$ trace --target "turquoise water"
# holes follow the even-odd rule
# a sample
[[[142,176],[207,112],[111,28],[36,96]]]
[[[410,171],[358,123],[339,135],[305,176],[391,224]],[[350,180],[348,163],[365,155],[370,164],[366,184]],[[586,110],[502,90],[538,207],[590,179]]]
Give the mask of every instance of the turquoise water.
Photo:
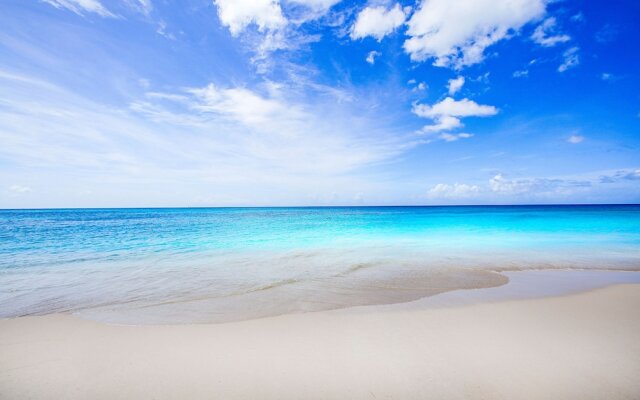
[[[68,311],[114,322],[193,322],[243,319],[248,317],[385,302],[405,301],[452,288],[492,285],[495,278],[477,271],[556,268],[640,269],[640,206],[622,206],[391,207],[280,208],[0,210],[0,317]]]

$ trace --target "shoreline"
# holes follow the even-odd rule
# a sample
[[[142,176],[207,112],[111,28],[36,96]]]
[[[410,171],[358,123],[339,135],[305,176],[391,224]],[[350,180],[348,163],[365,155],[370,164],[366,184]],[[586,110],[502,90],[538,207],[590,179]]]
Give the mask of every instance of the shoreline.
[[[477,284],[465,287],[459,283],[452,288],[443,289],[418,297],[386,302],[373,301],[369,304],[353,304],[324,309],[298,310],[283,313],[250,317],[243,316],[235,320],[212,321],[200,322],[196,321],[173,323],[136,323],[112,322],[92,317],[88,313],[74,311],[54,314],[65,314],[95,322],[118,326],[164,326],[187,325],[212,325],[232,323],[292,315],[322,312],[349,312],[349,310],[365,311],[369,310],[373,311],[388,308],[424,308],[455,307],[488,302],[563,296],[585,292],[618,284],[633,283],[640,283],[640,270],[622,269],[552,269],[539,268],[541,269],[509,270],[504,269],[488,270],[464,271],[464,274],[483,276],[484,281],[467,281]],[[45,316],[49,314],[33,316]]]
[[[303,313],[219,324],[153,325],[130,326],[105,324],[62,314],[0,320],[0,398],[69,399],[179,398],[272,399],[365,399],[376,398],[501,399],[631,399],[640,396],[640,343],[636,332],[640,332],[640,283],[616,283],[584,291],[537,298],[504,299],[506,287],[520,284],[517,277],[504,286],[477,290],[466,303],[434,302],[437,296],[406,303]],[[539,283],[541,278],[529,275],[529,284]],[[488,298],[490,293],[502,292],[498,297]],[[439,296],[456,297],[449,292]]]
[[[52,315],[68,315],[84,320],[116,326],[168,326],[191,325],[212,325],[232,323],[292,315],[321,312],[339,312],[353,310],[361,311],[391,308],[406,308],[410,309],[450,307],[457,307],[488,302],[554,297],[584,292],[617,284],[640,283],[640,270],[629,269],[553,268],[538,268],[534,269],[518,269],[470,270],[460,269],[456,272],[458,277],[462,276],[466,279],[458,282],[449,276],[437,282],[445,282],[452,287],[431,287],[420,294],[415,293],[411,296],[385,301],[380,297],[367,299],[362,305],[355,301],[351,304],[343,304],[335,307],[303,310],[292,310],[288,312],[250,316],[244,314],[236,319],[203,321],[195,320],[184,320],[180,322],[150,323],[146,321],[137,321],[108,320],[92,313],[101,308],[91,308],[41,314],[31,314],[0,318],[0,322],[22,318],[42,317]],[[191,301],[179,301],[175,304],[187,304]],[[145,309],[152,309],[157,306],[150,306]],[[121,316],[122,309],[116,315]],[[273,285],[276,289],[281,285]]]

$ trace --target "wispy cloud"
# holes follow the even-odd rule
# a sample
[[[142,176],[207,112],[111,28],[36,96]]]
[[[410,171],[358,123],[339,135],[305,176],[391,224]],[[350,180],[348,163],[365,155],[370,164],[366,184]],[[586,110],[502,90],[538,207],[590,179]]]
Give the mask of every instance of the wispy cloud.
[[[571,68],[576,67],[580,62],[579,51],[579,47],[571,47],[563,53],[563,62],[558,68],[558,72],[564,72]]]
[[[364,168],[387,162],[419,143],[416,138],[380,124],[379,120],[367,118],[366,111],[358,114],[335,102],[333,95],[316,91],[311,103],[293,88],[264,84],[257,88],[208,86],[178,89],[174,92],[150,92],[144,97],[132,102],[128,110],[103,106],[57,87],[48,89],[30,78],[5,74],[14,78],[0,80],[2,93],[20,93],[0,102],[0,157],[18,170],[35,168],[42,171],[39,178],[46,179],[49,173],[80,175],[79,181],[86,181],[97,197],[101,194],[99,186],[120,187],[139,182],[154,186],[156,181],[171,186],[195,185],[185,193],[182,204],[213,189],[217,185],[225,186],[227,195],[242,204],[252,200],[246,189],[254,184],[263,193],[276,184],[282,192],[267,201],[304,202],[306,191],[348,189],[363,191],[370,184],[359,177]]]
[[[513,72],[512,76],[515,78],[524,78],[528,77],[529,73],[529,71],[525,69],[526,70],[518,70]]]
[[[116,15],[111,12],[97,0],[42,0],[45,2],[57,8],[69,10],[79,15],[83,15],[87,13],[91,13],[96,14],[102,17],[116,17]]]
[[[581,135],[572,135],[567,138],[567,142],[568,142],[572,144],[577,144],[583,142],[585,138]]]
[[[9,187],[9,191],[13,193],[20,194],[22,194],[32,192],[32,190],[30,187],[21,185],[13,185]]]
[[[427,192],[427,198],[431,200],[449,200],[467,202],[511,203],[546,202],[568,202],[582,203],[606,197],[617,183],[622,190],[629,191],[628,183],[635,185],[635,192],[640,195],[640,170],[634,169],[604,173],[594,172],[578,176],[565,176],[550,178],[531,177],[519,178],[510,178],[502,173],[496,174],[484,182],[471,184],[467,183],[458,183],[450,184],[442,183],[432,186]]]
[[[561,43],[564,43],[572,39],[570,36],[565,34],[557,33],[557,23],[555,17],[549,17],[542,22],[534,31],[532,35],[532,39],[538,44],[545,47],[551,47]]]

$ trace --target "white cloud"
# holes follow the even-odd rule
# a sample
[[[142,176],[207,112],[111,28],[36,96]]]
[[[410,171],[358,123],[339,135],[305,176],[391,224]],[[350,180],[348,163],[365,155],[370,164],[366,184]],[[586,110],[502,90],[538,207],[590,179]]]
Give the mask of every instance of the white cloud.
[[[489,180],[489,188],[494,192],[500,193],[517,194],[530,191],[535,184],[535,180],[528,179],[514,180],[510,180],[506,178],[501,174],[497,174]]]
[[[186,90],[195,96],[196,101],[190,107],[199,112],[214,113],[248,126],[257,127],[262,127],[275,121],[285,121],[289,124],[301,121],[308,117],[300,108],[292,104],[288,104],[276,98],[266,97],[248,89],[239,87],[222,89],[210,84],[204,87]]]
[[[501,195],[514,196],[518,196],[528,194],[532,194],[539,195],[552,193],[559,194],[566,194],[570,193],[577,188],[582,188],[589,187],[593,184],[589,181],[569,179],[530,178],[512,179],[508,179],[502,174],[497,174],[489,180],[489,188],[491,192]]]
[[[212,0],[217,7],[219,19],[222,25],[228,27],[232,36],[241,38],[253,54],[249,60],[260,74],[265,74],[279,67],[284,69],[292,64],[285,56],[281,57],[273,53],[279,50],[289,52],[302,49],[309,44],[320,40],[322,35],[310,33],[302,29],[297,29],[302,24],[320,17],[326,13],[330,7],[338,2],[326,0],[287,0],[283,8],[280,0]]]
[[[260,31],[280,29],[287,25],[287,20],[282,13],[279,1],[275,0],[214,0],[214,4],[218,7],[218,15],[222,24],[228,27],[232,35],[237,36],[245,29],[252,24],[257,25]]]
[[[151,85],[151,83],[149,79],[143,78],[139,78],[138,81],[138,83],[141,88],[148,89]]]
[[[314,193],[336,193],[350,202],[358,192],[370,197],[372,193],[380,194],[384,179],[372,179],[370,167],[391,160],[422,141],[414,135],[407,134],[384,121],[365,99],[357,98],[352,102],[337,102],[335,94],[318,85],[300,87],[296,84],[265,82],[253,87],[240,87],[211,85],[165,92],[151,92],[137,99],[126,109],[103,105],[43,81],[0,71],[0,93],[7,93],[0,108],[0,158],[13,167],[0,171],[0,183],[4,183],[6,193],[14,182],[28,182],[37,189],[39,196],[29,196],[29,201],[17,196],[0,196],[0,207],[180,205],[190,205],[198,198],[198,205],[318,204],[308,196]],[[78,198],[81,189],[90,194]],[[63,176],[74,176],[73,180],[64,180]]]
[[[579,49],[578,47],[572,47],[564,52],[563,55],[564,60],[562,64],[558,68],[558,72],[563,72],[575,66],[579,65],[580,61],[579,54],[578,55]]]
[[[144,11],[144,13],[149,14],[153,9],[153,5],[151,0],[138,0],[138,2],[140,6]]]
[[[340,2],[342,0],[281,0],[286,17],[292,25],[300,25],[310,21],[316,20],[328,14],[332,7]],[[329,23],[331,26],[333,23]]]
[[[291,3],[305,6],[317,12],[323,13],[327,11],[342,0],[287,0],[288,3]]]
[[[464,126],[459,118],[470,117],[484,117],[496,115],[498,111],[497,107],[486,105],[480,105],[473,101],[465,98],[458,102],[449,96],[442,101],[431,106],[423,104],[414,104],[412,112],[420,117],[432,119],[436,124],[424,126],[422,132],[432,132],[447,131]]]
[[[449,131],[458,128],[462,127],[463,125],[459,118],[444,115],[434,118],[435,124],[423,126],[422,131],[424,132],[432,132]]]
[[[461,100],[455,100],[452,97],[448,97],[432,106],[417,104],[414,108],[414,112],[419,116],[429,118],[434,118],[442,116],[447,116],[464,117],[477,116],[482,117],[495,115],[498,111],[496,107],[487,105],[480,105],[473,101],[466,98]]]
[[[283,84],[268,83],[260,90],[238,87],[219,87],[212,84],[203,87],[187,89],[182,93],[154,94],[150,98],[153,102],[132,103],[132,109],[162,124],[185,126],[198,130],[206,129],[208,134],[215,132],[224,147],[232,146],[232,151],[240,158],[226,161],[232,164],[248,162],[262,164],[261,168],[267,170],[274,165],[287,170],[285,174],[298,173],[346,173],[362,166],[381,161],[398,153],[411,144],[404,138],[388,135],[369,124],[363,114],[357,120],[341,105],[337,105],[333,96],[318,91],[311,104],[296,98],[295,91]],[[354,125],[360,126],[354,131]]]
[[[379,41],[392,32],[404,23],[406,16],[400,4],[396,3],[394,7],[387,9],[383,6],[371,7],[367,7],[359,13],[351,31],[351,39],[359,39],[371,36],[375,38]]]
[[[460,139],[464,139],[473,137],[473,134],[467,133],[460,133],[456,134],[446,133],[441,133],[438,137],[438,138],[447,142],[451,142],[456,141]]]
[[[605,175],[601,175],[599,179],[600,183],[614,183],[622,181],[640,181],[640,169],[630,170],[619,170]]]
[[[153,9],[153,4],[151,0],[125,0],[127,4],[130,7],[136,11],[145,15],[145,16],[149,16]]]
[[[428,85],[424,82],[418,82],[414,79],[411,79],[406,83],[413,86],[412,89],[413,92],[420,92],[424,91],[428,89]]]
[[[456,93],[461,89],[465,82],[465,78],[462,76],[457,77],[457,78],[448,80],[448,92],[450,96],[454,95]]]
[[[578,12],[578,13],[572,16],[571,19],[572,21],[577,23],[581,23],[586,21],[586,19],[583,13],[582,12]]]
[[[381,53],[377,51],[370,51],[367,56],[366,58],[366,62],[372,65],[375,63],[375,58],[381,55]]]
[[[513,77],[518,78],[523,78],[528,76],[529,72],[528,70],[518,70],[513,72]]]
[[[601,79],[604,81],[612,81],[616,80],[617,77],[610,73],[602,73],[601,75]]]
[[[502,199],[543,199],[547,198],[556,199],[578,195],[592,188],[596,181],[591,180],[559,178],[530,178],[510,179],[499,173],[490,178],[486,184],[474,185],[456,183],[452,185],[440,183],[432,187],[428,192],[428,197],[446,199],[464,199],[473,198],[480,201]],[[625,177],[616,179],[630,179]],[[603,176],[599,179],[603,183]]]
[[[167,31],[167,23],[161,20],[158,22],[158,26],[156,30],[156,33],[168,39],[172,40],[176,40],[176,37],[171,33]]]
[[[30,187],[21,185],[11,185],[13,186],[9,187],[9,191],[16,194],[22,194],[31,192],[32,190]]]
[[[465,198],[472,197],[476,195],[481,191],[480,187],[476,185],[472,185],[456,183],[451,185],[447,184],[440,183],[431,188],[428,192],[428,197],[434,198],[453,199]]]
[[[580,143],[585,140],[584,136],[578,135],[571,135],[566,141],[572,144],[576,144]]]
[[[62,9],[67,9],[77,14],[82,15],[86,12],[90,13],[94,13],[99,15],[103,17],[116,17],[114,15],[97,0],[42,0],[45,2],[57,8]]]
[[[518,31],[522,26],[543,16],[545,12],[546,0],[424,0],[409,20],[407,33],[410,37],[404,42],[404,48],[413,61],[423,61],[433,58],[435,66],[462,68],[482,61],[484,57],[484,49],[509,36],[510,32]]]
[[[556,28],[556,21],[555,17],[549,17],[542,22],[534,31],[532,35],[532,39],[538,44],[545,47],[551,47],[557,44],[562,43],[569,41],[571,37],[565,34],[555,34]]]
[[[623,176],[623,179],[632,180],[640,180],[640,169],[637,169],[630,172],[629,172]]]

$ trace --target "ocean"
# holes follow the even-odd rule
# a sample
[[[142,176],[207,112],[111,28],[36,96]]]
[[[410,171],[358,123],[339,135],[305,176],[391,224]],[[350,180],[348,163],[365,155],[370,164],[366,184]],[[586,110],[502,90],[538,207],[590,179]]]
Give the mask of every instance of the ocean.
[[[587,206],[505,206],[253,208],[88,209],[0,210],[0,318],[66,312],[106,322],[129,324],[156,324],[224,322],[289,313],[408,301],[450,290],[500,285],[507,279],[496,272],[532,269],[585,269],[640,270],[640,205],[591,205]]]

